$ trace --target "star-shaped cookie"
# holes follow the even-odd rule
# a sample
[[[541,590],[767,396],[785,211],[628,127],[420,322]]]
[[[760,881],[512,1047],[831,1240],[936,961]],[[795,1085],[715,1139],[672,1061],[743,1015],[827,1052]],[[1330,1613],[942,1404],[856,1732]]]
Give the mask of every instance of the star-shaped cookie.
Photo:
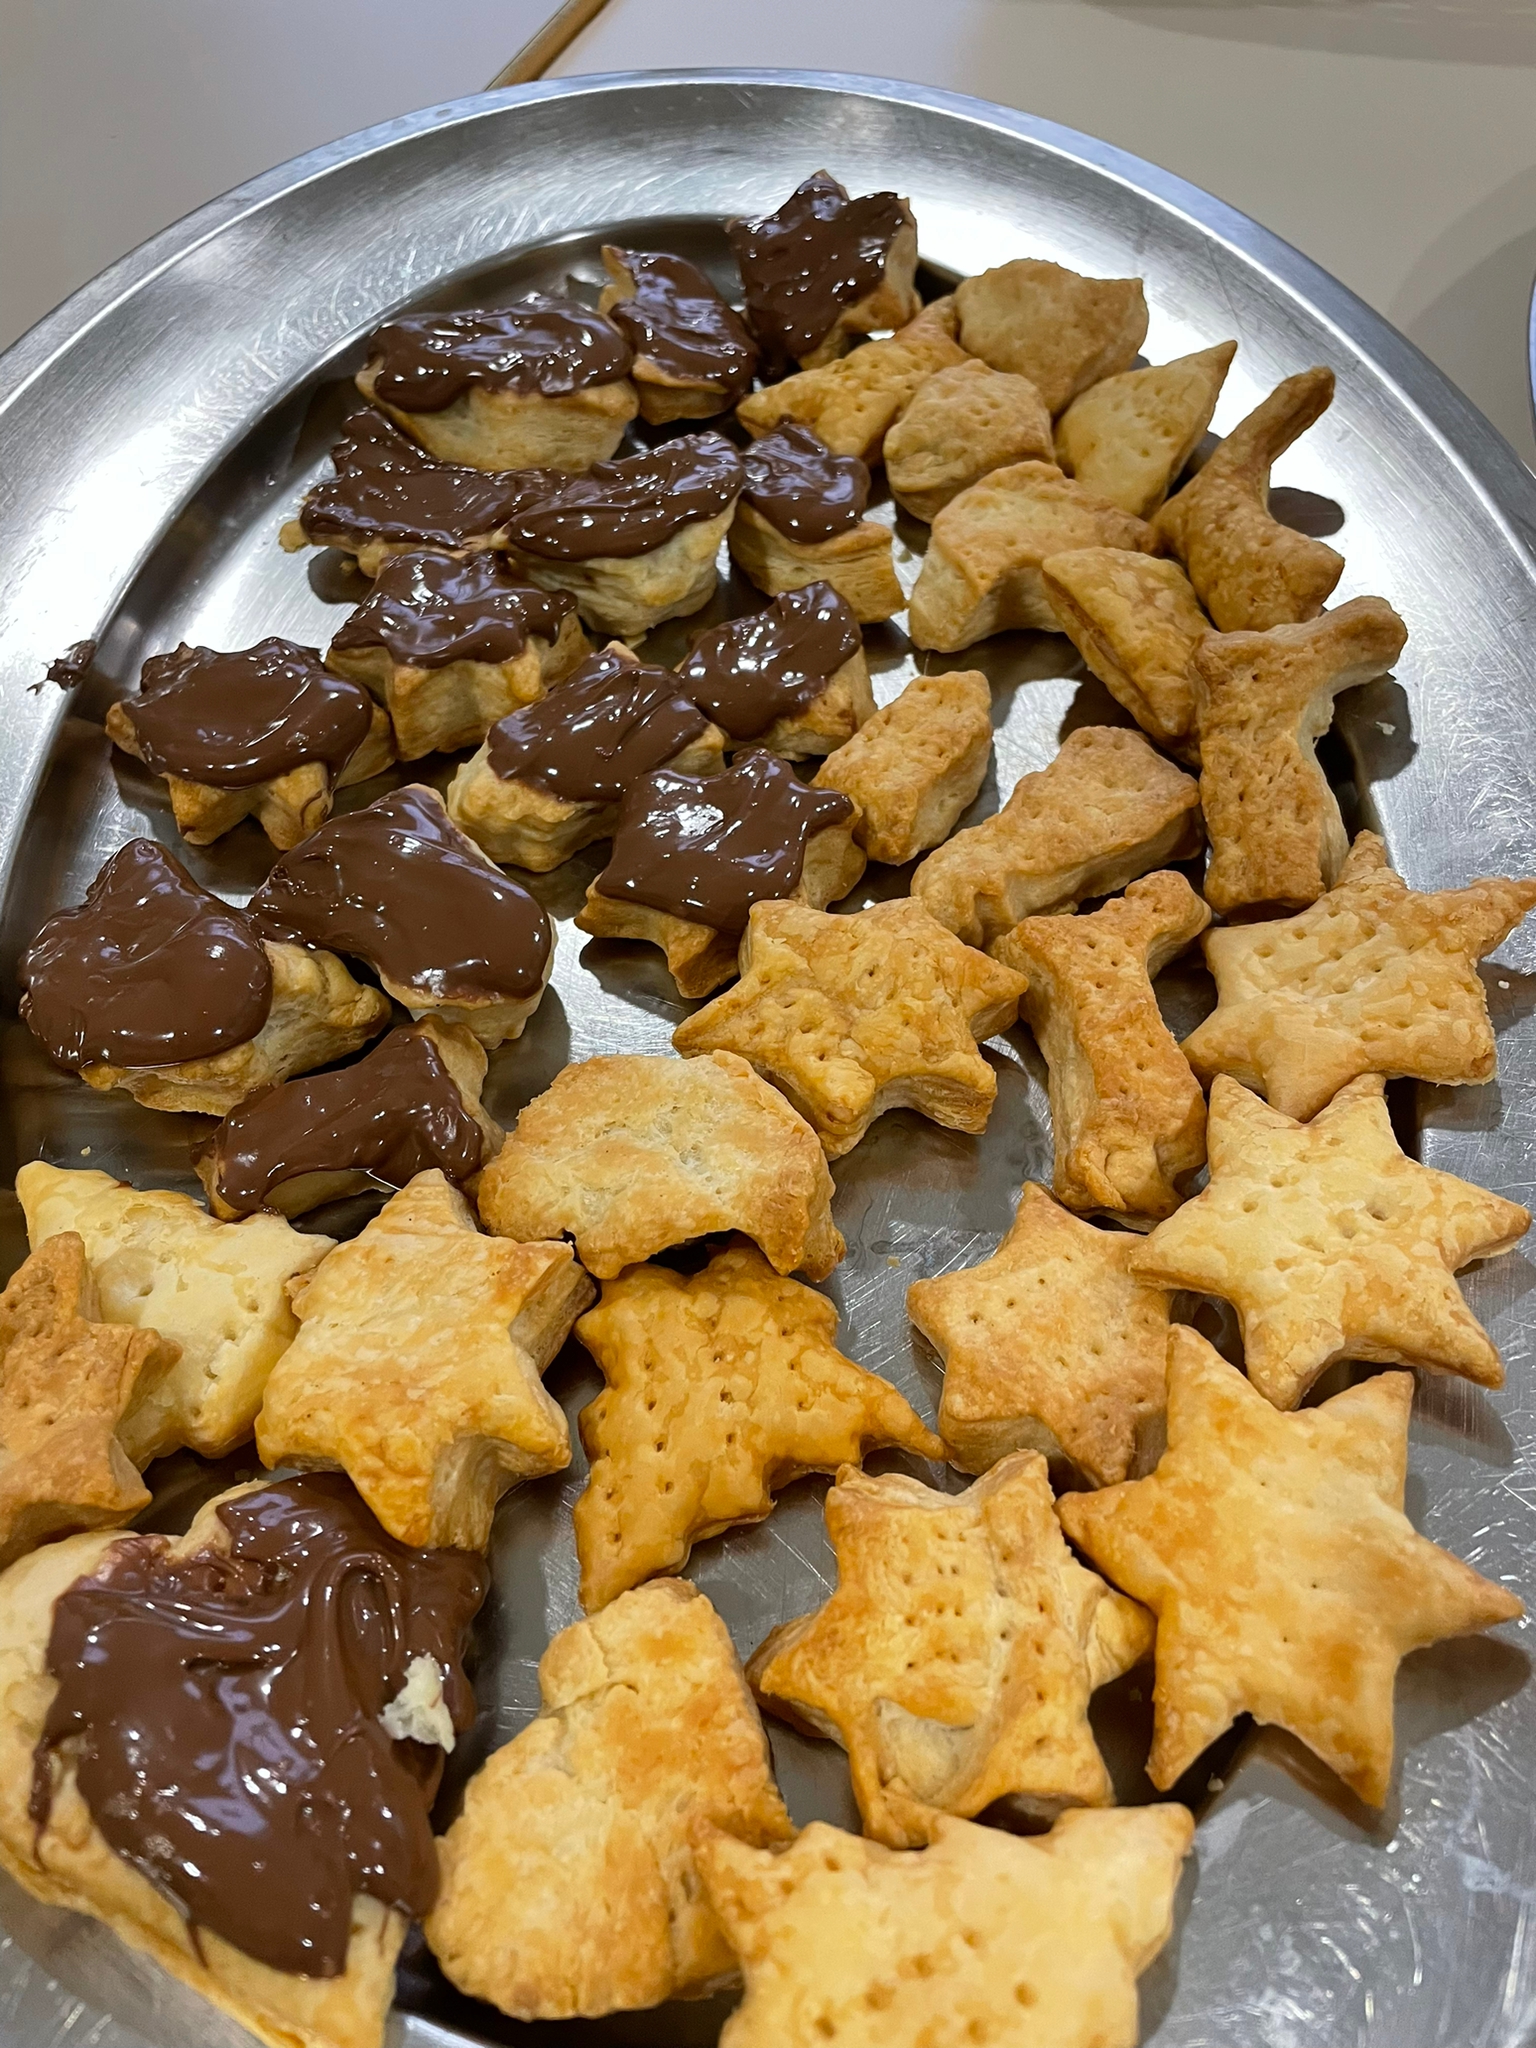
[[[1363,1801],[1380,1806],[1389,1790],[1393,1753],[1393,1693],[1397,1665],[1410,1650],[1517,1618],[1524,1610],[1516,1597],[1416,1533],[1403,1511],[1412,1376],[1398,1371],[1377,1375],[1300,1414],[1280,1414],[1196,1332],[1181,1325],[1170,1336],[1168,1448],[1154,1475],[1100,1491],[1063,1496],[1056,1509],[1069,1536],[1108,1577],[1158,1615],[1154,1738],[1147,1771],[1154,1785],[1166,1789],[1241,1713],[1287,1729],[1326,1762]]]
[[[825,1501],[826,1527],[838,1560],[838,1588],[821,1609],[776,1628],[754,1654],[747,1671],[762,1704],[806,1731],[838,1740],[846,1750],[866,1833],[894,1847],[916,1847],[928,1838],[935,1811],[972,1817],[999,1799],[1038,1822],[1074,1805],[1111,1805],[1113,1790],[1087,1718],[1090,1695],[1151,1653],[1151,1617],[1075,1561],[1060,1535],[1044,1458],[1030,1451],[1007,1457],[960,1496],[939,1493],[902,1474],[871,1476],[846,1466]]]
[[[1215,929],[1202,942],[1217,987],[1218,1007],[1182,1045],[1200,1079],[1227,1072],[1292,1117],[1308,1118],[1350,1080],[1369,1071],[1457,1086],[1488,1081],[1497,1068],[1486,997],[1474,963],[1497,947],[1536,904],[1536,882],[1481,878],[1458,890],[1417,893],[1389,868],[1382,840],[1368,831],[1357,836],[1334,887],[1311,907],[1288,919]]]
[[[912,899],[898,899],[845,917],[828,914],[790,900],[754,904],[740,955],[741,980],[677,1027],[672,1044],[684,1056],[722,1049],[741,1055],[783,1092],[817,1132],[828,1158],[839,1158],[855,1147],[876,1118],[889,1108],[913,1108],[951,1129],[983,1131],[996,1093],[996,1076],[976,1047],[1015,1021],[1027,978],[964,944]]]
[[[1331,1362],[1352,1359],[1410,1364],[1496,1387],[1504,1382],[1499,1352],[1463,1301],[1453,1275],[1471,1262],[1510,1250],[1531,1225],[1528,1209],[1402,1154],[1392,1129],[1381,1075],[1364,1075],[1349,1084],[1307,1124],[1299,1124],[1223,1075],[1212,1085],[1208,1138],[1211,1183],[1131,1253],[1131,1271],[1159,1285],[1192,1289],[1232,1301],[1241,1322],[1247,1372],[1254,1385],[1279,1409],[1294,1409]]]
[[[592,1464],[589,1482],[574,1511],[582,1606],[591,1613],[647,1577],[682,1570],[695,1542],[771,1514],[775,1492],[806,1472],[838,1470],[879,1446],[897,1445],[922,1457],[943,1458],[943,1447],[891,1384],[854,1364],[836,1349],[837,1311],[823,1295],[776,1274],[754,1246],[737,1244],[718,1254],[692,1278],[659,1266],[640,1265],[605,1283],[600,1305],[580,1319],[576,1333],[602,1369],[608,1386],[580,1415],[581,1438]]]
[[[1130,1257],[1141,1241],[1127,1232],[1104,1230],[1071,1215],[1034,1182],[1025,1185],[1013,1225],[993,1256],[972,1268],[914,1282],[907,1292],[908,1314],[946,1364],[938,1430],[963,1470],[982,1473],[1011,1451],[1030,1449],[1065,1459],[1095,1486],[1115,1483],[1155,1459],[1164,1405],[1169,1292],[1129,1272]]]
[[[828,2040],[841,2048],[950,2048],[980,2042],[998,2048],[1133,2048],[1140,2035],[1136,1981],[1172,1932],[1172,1902],[1194,1821],[1183,1806],[1161,1804],[1123,1811],[1068,1811],[1045,1836],[1026,1839],[959,1819],[939,1818],[928,1849],[900,1853],[816,1821],[781,1855],[749,1846],[716,1829],[697,1850],[708,1897],[741,1961],[747,1996],[722,2030],[719,2048],[802,2048]]]
[[[0,1569],[55,1535],[122,1524],[151,1501],[118,1435],[119,1426],[140,1392],[175,1363],[180,1348],[151,1329],[103,1323],[82,1239],[72,1231],[48,1238],[18,1269],[0,1296]]]
[[[272,1374],[256,1429],[264,1463],[343,1468],[387,1531],[407,1544],[484,1548],[496,1501],[509,1486],[566,1466],[570,1447],[563,1413],[542,1386],[542,1376],[594,1289],[565,1243],[509,1243],[479,1234],[467,1201],[438,1169],[416,1175],[353,1241],[340,1246],[293,1296],[300,1332]]]

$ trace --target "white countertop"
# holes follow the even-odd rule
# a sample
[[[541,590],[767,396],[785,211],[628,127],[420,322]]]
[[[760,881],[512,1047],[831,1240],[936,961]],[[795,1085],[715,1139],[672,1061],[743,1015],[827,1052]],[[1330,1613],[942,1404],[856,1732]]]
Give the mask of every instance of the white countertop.
[[[1354,288],[1439,362],[1536,466],[1525,374],[1526,311],[1536,267],[1536,0],[1185,0],[633,0],[615,0],[554,67],[553,75],[626,68],[753,64],[871,72],[976,93],[1102,136],[1201,184],[1287,238]],[[404,0],[73,0],[0,0],[0,345],[110,260],[203,199],[309,146],[405,110],[479,89],[552,9],[555,0],[459,0],[452,10]]]

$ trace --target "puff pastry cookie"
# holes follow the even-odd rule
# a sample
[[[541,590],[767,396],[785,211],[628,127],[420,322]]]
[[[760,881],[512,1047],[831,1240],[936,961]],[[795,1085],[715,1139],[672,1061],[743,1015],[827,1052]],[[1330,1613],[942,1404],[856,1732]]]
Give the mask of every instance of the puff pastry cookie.
[[[1182,569],[1172,561],[1111,547],[1083,549],[1050,556],[1041,565],[1042,587],[1061,631],[1069,637],[1089,668],[1151,738],[1184,760],[1198,766],[1199,748],[1195,692],[1190,672],[1193,654],[1212,629]]]
[[[935,373],[967,362],[966,352],[955,339],[956,318],[954,300],[946,297],[914,311],[890,338],[869,342],[837,361],[784,378],[741,400],[736,417],[755,436],[765,434],[789,418],[804,423],[834,452],[873,463],[882,459],[886,437],[923,385]]]
[[[995,370],[974,357],[937,370],[921,384],[886,436],[883,452],[889,486],[897,503],[915,517],[930,522],[956,495],[996,469],[1029,460],[1051,463],[1057,460],[1050,415],[1035,385],[1026,377]]]
[[[752,744],[789,759],[829,752],[853,735],[874,713],[875,706],[861,636],[854,613],[830,582],[814,582],[781,595],[762,611],[733,618],[698,635],[677,672],[690,697],[724,730],[729,745]]]
[[[975,670],[918,677],[823,762],[814,779],[816,787],[838,789],[859,805],[854,837],[871,859],[900,865],[944,841],[980,790],[992,754],[991,691],[986,676]]]
[[[746,484],[727,538],[732,559],[756,586],[771,595],[824,581],[838,591],[861,623],[885,620],[906,602],[893,566],[891,527],[863,517],[869,490],[869,471],[860,458],[832,453],[810,429],[790,419],[765,434],[744,453]]]
[[[1059,414],[1078,393],[1106,378],[1129,369],[1146,336],[1148,317],[1141,279],[1093,279],[1041,259],[1020,258],[961,281],[955,292],[960,341],[967,352],[996,369],[1030,378],[1051,414]]]
[[[918,311],[920,303],[914,284],[917,256],[916,225],[907,201],[888,191],[853,197],[824,169],[804,181],[773,215],[728,220],[726,232],[744,283],[748,319],[772,368],[793,360],[804,368],[830,362],[846,353],[858,336],[899,325]]]
[[[634,251],[606,244],[600,253],[610,281],[600,294],[599,309],[636,351],[631,370],[642,417],[651,424],[723,413],[751,386],[759,351],[743,321],[696,266],[671,253]]]
[[[1129,513],[1148,519],[1158,510],[1206,432],[1238,344],[1231,340],[1165,364],[1122,372],[1093,385],[1067,408],[1055,430],[1055,458],[1066,473]]]

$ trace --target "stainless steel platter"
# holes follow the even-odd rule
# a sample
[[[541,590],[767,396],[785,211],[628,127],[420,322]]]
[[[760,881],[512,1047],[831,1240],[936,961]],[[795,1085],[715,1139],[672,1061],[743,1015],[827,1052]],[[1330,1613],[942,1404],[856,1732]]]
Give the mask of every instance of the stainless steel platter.
[[[136,832],[176,841],[158,786],[109,752],[99,719],[146,654],[185,639],[238,647],[270,631],[324,644],[358,591],[330,558],[280,555],[276,529],[324,462],[366,331],[399,308],[595,278],[602,239],[675,247],[725,275],[725,215],[767,208],[823,163],[855,190],[892,186],[912,197],[925,259],[940,280],[1025,252],[1147,281],[1153,361],[1235,334],[1242,344],[1215,426],[1228,427],[1280,376],[1320,360],[1340,372],[1337,402],[1277,476],[1339,502],[1348,567],[1338,596],[1385,594],[1413,629],[1398,676],[1343,699],[1331,763],[1355,818],[1384,830],[1398,865],[1419,888],[1536,868],[1536,482],[1483,419],[1403,339],[1304,258],[1210,197],[1103,144],[1007,110],[898,83],[814,74],[718,73],[597,77],[485,95],[395,121],[297,160],[201,210],[104,274],[0,359],[0,646],[7,1144],[11,1158],[97,1166],[138,1182],[194,1188],[186,1151],[203,1120],[157,1116],[50,1074],[13,1014],[16,952],[50,908],[77,899],[105,855]],[[1399,1687],[1400,1772],[1380,1818],[1356,1807],[1285,1738],[1244,1735],[1184,1788],[1202,1816],[1171,1946],[1143,1983],[1145,2039],[1167,2048],[1515,2048],[1536,2038],[1536,1697],[1521,1628],[1410,1657]],[[1004,1231],[1022,1178],[1050,1174],[1041,1062],[1022,1031],[995,1042],[999,1103],[981,1141],[892,1115],[836,1171],[848,1259],[830,1284],[851,1355],[890,1376],[931,1419],[940,1378],[902,1312],[909,1281],[983,1256]],[[1426,1380],[1417,1400],[1409,1507],[1420,1527],[1486,1572],[1536,1596],[1536,1412],[1530,1395],[1533,1267],[1519,1252],[1466,1283],[1510,1365],[1503,1394]],[[0,1884],[0,2040],[21,2047],[206,2048],[247,2038],[84,1920],[41,1908]],[[581,858],[538,885],[562,927],[553,988],[525,1038],[494,1057],[487,1105],[505,1122],[570,1059],[601,1051],[664,1051],[682,1007],[646,949],[586,941],[568,924],[592,865]],[[510,1495],[497,1519],[494,1590],[477,1642],[480,1725],[455,1760],[459,1776],[533,1714],[540,1651],[577,1612],[569,1508],[584,1479],[580,1450],[568,1473]],[[1536,1178],[1536,943],[1521,935],[1486,973],[1501,1049],[1500,1080],[1484,1089],[1405,1091],[1398,1107],[1424,1158],[1529,1203]],[[700,1547],[691,1569],[748,1652],[772,1624],[824,1598],[830,1574],[817,1483],[801,1483],[767,1523]],[[1016,635],[975,651],[996,683],[997,757],[977,818],[1078,724],[1124,720],[1058,637]],[[568,2027],[522,2028],[454,1997],[415,1947],[403,1969],[394,2048],[475,2040],[699,2045],[715,2038],[720,2001]],[[840,1752],[773,1728],[791,1810],[856,1823]],[[1123,1796],[1139,1797],[1144,1686],[1124,1682],[1100,1716]],[[237,901],[266,869],[266,845],[249,825],[188,863]],[[186,1456],[158,1470],[156,1515],[169,1527],[248,1464],[212,1471]],[[28,688],[68,643],[98,637],[96,673],[75,699]],[[917,666],[898,621],[869,635],[878,696],[886,701]],[[574,1346],[550,1376],[573,1418],[598,1379]],[[1165,991],[1180,1024],[1210,999],[1199,972]],[[13,1198],[4,1197],[6,1271],[25,1251]],[[905,888],[904,873],[878,872],[849,907]],[[900,521],[897,552],[910,579],[923,530]],[[728,585],[712,617],[747,601]]]

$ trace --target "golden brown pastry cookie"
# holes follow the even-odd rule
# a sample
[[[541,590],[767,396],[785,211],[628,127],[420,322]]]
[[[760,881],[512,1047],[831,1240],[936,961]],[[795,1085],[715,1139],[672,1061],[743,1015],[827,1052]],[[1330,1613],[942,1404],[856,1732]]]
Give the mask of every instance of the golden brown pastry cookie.
[[[881,461],[886,436],[926,381],[938,371],[967,362],[966,352],[956,341],[954,300],[946,297],[920,309],[889,338],[867,343],[838,361],[784,378],[741,400],[736,417],[755,436],[766,434],[788,419],[804,423],[834,452],[870,463]]]
[[[1315,368],[1286,379],[1221,442],[1194,479],[1155,515],[1158,538],[1183,561],[1199,600],[1221,632],[1258,631],[1315,618],[1343,573],[1343,558],[1322,541],[1303,536],[1275,520],[1268,511],[1269,472],[1274,461],[1329,407],[1335,389],[1332,370]]]
[[[1158,510],[1206,432],[1238,344],[1231,340],[1161,365],[1126,371],[1097,383],[1072,402],[1055,427],[1055,458],[1065,472],[1125,511],[1148,520]]]
[[[1225,916],[1302,909],[1324,894],[1337,879],[1349,846],[1338,802],[1315,756],[1315,743],[1331,726],[1336,695],[1386,672],[1401,652],[1408,635],[1404,623],[1383,599],[1357,598],[1316,619],[1263,632],[1208,635],[1194,650],[1190,666],[1200,738],[1201,800],[1211,852],[1203,889],[1213,908]]]
[[[829,582],[813,582],[782,594],[761,611],[733,618],[698,635],[677,673],[688,694],[724,731],[730,748],[748,743],[789,759],[828,753],[850,738],[874,715],[875,707],[858,621],[852,608]]]
[[[968,944],[988,947],[1023,917],[1074,908],[1084,897],[1111,894],[1136,876],[1197,852],[1201,842],[1197,783],[1157,754],[1141,734],[1117,726],[1074,729],[1048,768],[1023,776],[997,815],[958,834],[925,859],[912,878],[912,895]]]
[[[1060,413],[1079,392],[1105,378],[1129,369],[1147,334],[1147,312],[1141,279],[1093,279],[1041,259],[1021,258],[961,281],[955,292],[960,340],[966,351],[998,370],[1030,378],[1052,415]]]
[[[1029,1451],[1009,1455],[960,1496],[937,1492],[902,1474],[871,1476],[845,1465],[825,1501],[827,1533],[837,1557],[838,1587],[821,1609],[775,1628],[750,1659],[748,1675],[761,1704],[801,1729],[839,1742],[845,1749],[866,1833],[893,1848],[914,1848],[928,1839],[937,1812],[969,1818],[1002,1801],[1014,1817],[1049,1822],[1067,1807],[1113,1805],[1112,1786],[1087,1718],[1090,1695],[1151,1654],[1152,1618],[1076,1562],[1061,1537],[1044,1458]]]
[[[871,859],[900,865],[944,841],[983,783],[992,752],[991,695],[988,679],[978,670],[917,677],[823,762],[814,779],[816,787],[839,789],[860,807],[853,834]]]
[[[1205,1105],[1201,1088],[1160,1014],[1151,982],[1210,923],[1210,910],[1180,874],[1166,870],[1141,877],[1089,916],[1030,916],[997,941],[993,955],[1028,981],[1021,1007],[1047,1061],[1054,1154],[1053,1192],[1066,1206],[1080,1213],[1102,1213],[1135,1229],[1148,1229],[1178,1208],[1185,1183],[1205,1163]]]
[[[994,470],[1026,460],[1056,461],[1050,416],[1036,387],[1028,378],[994,370],[974,357],[940,369],[922,383],[887,435],[883,450],[888,482],[895,501],[915,517],[930,522],[960,492]]]
[[[1088,548],[1051,556],[1041,564],[1041,583],[1060,630],[1067,634],[1092,672],[1155,741],[1185,760],[1198,766],[1199,750],[1196,706],[1190,666],[1195,650],[1212,630],[1181,567],[1171,561],[1115,548]]]
[[[1053,464],[1031,461],[996,470],[952,500],[935,518],[926,555],[910,601],[909,628],[916,646],[954,653],[993,634],[1014,628],[1057,631],[1057,620],[1041,580],[1043,561],[1071,549],[1106,547],[1149,553],[1157,546],[1152,529],[1065,476]]]
[[[1015,1022],[1026,978],[964,945],[915,901],[900,898],[849,915],[831,916],[794,901],[755,904],[740,949],[741,981],[685,1020],[673,1033],[673,1045],[685,1056],[720,1050],[740,1054],[782,1091],[817,1132],[828,1159],[846,1155],[886,1109],[912,1108],[951,1129],[983,1131],[996,1095],[996,1076],[976,1046]]]
[[[1025,1184],[1013,1224],[993,1255],[978,1266],[914,1282],[907,1292],[908,1314],[946,1366],[938,1428],[955,1462],[969,1472],[984,1472],[1009,1453],[1024,1448],[1067,1462],[1093,1486],[1110,1484],[1150,1468],[1161,1449],[1169,1291],[1130,1273],[1128,1261],[1139,1241],[1126,1232],[1100,1229],[1071,1215],[1033,1182]]]
[[[841,358],[859,336],[899,326],[918,312],[921,303],[914,286],[917,257],[916,225],[908,202],[889,191],[853,197],[824,169],[804,181],[774,214],[728,220],[725,231],[743,279],[748,320],[772,369],[780,370],[791,360],[806,368]]]
[[[1488,1081],[1496,1071],[1495,1043],[1476,961],[1496,949],[1536,904],[1536,881],[1478,879],[1462,889],[1420,894],[1391,870],[1379,836],[1359,834],[1332,890],[1293,919],[1212,930],[1202,944],[1217,986],[1218,1007],[1184,1043],[1183,1050],[1202,1081],[1225,1072],[1268,1098],[1274,1107],[1300,1120],[1311,1116],[1352,1079],[1369,1071],[1457,1086]]]
[[[715,1830],[697,1849],[708,1896],[741,1960],[748,1993],[721,2031],[720,2048],[814,2048],[828,2038],[845,2048],[931,2048],[961,2040],[1063,2048],[1133,2048],[1140,2034],[1136,1981],[1173,1932],[1173,1897],[1195,1824],[1183,1806],[1160,1804],[1129,1811],[1068,1811],[1046,1836],[1026,1839],[959,1819],[936,1819],[929,1848],[897,1852],[815,1821],[778,1857]]]
[[[712,416],[729,409],[751,386],[759,352],[744,322],[697,267],[670,253],[634,251],[606,244],[600,252],[610,280],[600,295],[599,310],[636,351],[631,370],[642,417],[652,423]]]
[[[1361,1800],[1380,1807],[1389,1793],[1393,1752],[1393,1689],[1398,1663],[1408,1651],[1519,1617],[1522,1602],[1416,1532],[1402,1511],[1413,1382],[1409,1373],[1381,1373],[1300,1414],[1280,1414],[1192,1328],[1170,1332],[1168,1447],[1154,1475],[1095,1492],[1065,1495],[1056,1508],[1068,1535],[1109,1578],[1157,1613],[1155,1731],[1147,1772],[1156,1787],[1169,1788],[1241,1712],[1287,1729],[1335,1771]]]
[[[942,1446],[895,1388],[836,1350],[837,1310],[822,1294],[776,1273],[755,1246],[735,1244],[690,1278],[662,1266],[638,1265],[604,1282],[601,1304],[581,1319],[576,1333],[603,1370],[606,1390],[582,1412],[579,1427],[592,1472],[574,1510],[582,1604],[590,1613],[648,1577],[682,1571],[696,1542],[770,1515],[776,1491],[809,1472],[847,1470],[871,1449],[895,1445],[920,1456],[941,1457]]]
[[[539,1662],[541,1712],[470,1779],[462,1811],[440,1843],[442,1891],[424,1932],[449,1981],[522,2022],[599,2016],[701,1995],[735,1979],[736,1960],[699,1881],[692,1840],[700,1826],[721,1826],[736,1840],[762,1847],[792,1839],[794,1830],[774,1784],[767,1742],[726,1628],[706,1598],[686,1582],[668,1578],[625,1594],[597,1615],[559,1632]]]
[[[832,1180],[816,1136],[780,1095],[733,1054],[717,1053],[690,1060],[638,1055],[602,1057],[567,1066],[548,1090],[524,1109],[506,1145],[482,1176],[477,1200],[487,1229],[520,1240],[571,1234],[582,1263],[601,1280],[672,1245],[721,1230],[739,1230],[757,1243],[778,1273],[804,1270],[813,1281],[829,1276],[846,1249],[831,1219]]]
[[[753,583],[770,595],[824,581],[838,591],[861,623],[890,618],[906,601],[892,563],[892,528],[863,517],[869,490],[869,472],[862,459],[832,452],[809,427],[787,418],[745,450],[743,461],[747,481],[727,538],[732,558]]]
[[[289,1281],[313,1270],[333,1248],[334,1241],[317,1233],[299,1233],[277,1215],[257,1215],[237,1224],[219,1223],[187,1195],[164,1190],[137,1190],[101,1172],[63,1169],[32,1161],[17,1172],[16,1187],[34,1252],[65,1232],[79,1235],[104,1322],[155,1332],[181,1355],[165,1372],[146,1375],[116,1433],[130,1461],[139,1467],[184,1445],[209,1458],[222,1457],[249,1438],[270,1372],[298,1330],[287,1293]]]

